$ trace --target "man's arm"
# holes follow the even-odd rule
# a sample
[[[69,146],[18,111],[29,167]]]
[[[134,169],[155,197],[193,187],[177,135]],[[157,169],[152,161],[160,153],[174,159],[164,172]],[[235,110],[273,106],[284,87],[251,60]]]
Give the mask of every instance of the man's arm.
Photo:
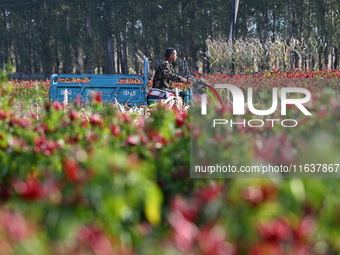
[[[162,65],[162,70],[164,77],[165,78],[172,81],[179,82],[187,82],[187,79],[182,77],[183,76],[177,75],[172,71],[170,67],[170,63],[168,61],[164,61]]]

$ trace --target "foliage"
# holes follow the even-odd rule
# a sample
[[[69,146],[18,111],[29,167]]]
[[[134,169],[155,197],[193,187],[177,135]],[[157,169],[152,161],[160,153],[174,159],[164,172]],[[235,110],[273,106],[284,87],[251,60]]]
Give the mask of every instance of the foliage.
[[[9,60],[17,71],[29,74],[44,73],[46,78],[52,73],[126,73],[131,72],[140,73],[142,68],[140,58],[145,54],[151,61],[151,67],[156,68],[157,64],[164,56],[164,50],[168,47],[175,47],[179,54],[178,68],[180,73],[185,73],[188,66],[193,72],[200,68],[206,73],[210,70],[206,59],[207,39],[216,40],[228,37],[232,12],[231,1],[219,1],[205,0],[185,1],[181,0],[147,1],[134,0],[117,2],[113,0],[87,1],[81,0],[68,1],[55,0],[51,1],[14,0],[0,2],[0,68]],[[245,42],[255,37],[262,43],[273,42],[273,47],[264,50],[283,51],[277,47],[276,38],[288,38],[286,45],[292,45],[291,38],[297,39],[300,43],[304,40],[307,45],[320,43],[321,37],[324,48],[319,48],[317,63],[308,63],[311,69],[317,64],[317,68],[330,64],[332,68],[339,68],[338,56],[340,37],[339,2],[335,0],[322,1],[318,0],[288,1],[268,0],[244,0],[240,2],[236,25],[236,38]],[[316,53],[309,48],[307,53],[312,53],[314,58]],[[304,54],[303,46],[297,54]],[[278,61],[285,62],[283,54]],[[248,55],[242,62],[250,60]]]
[[[281,88],[282,87],[297,87],[306,88],[312,92],[322,91],[326,88],[331,88],[334,93],[339,94],[340,90],[339,84],[340,74],[339,70],[331,70],[325,69],[318,71],[313,71],[309,69],[303,71],[296,69],[284,72],[279,69],[271,69],[273,70],[261,72],[255,75],[241,73],[237,73],[233,76],[226,74],[217,73],[213,75],[207,75],[200,73],[196,73],[196,78],[211,84],[232,84],[240,88],[246,92],[248,87],[252,87],[254,90],[263,94],[270,94],[266,92],[271,91],[273,87]],[[223,91],[220,90],[221,96],[225,96]]]
[[[340,252],[338,224],[339,204],[337,179],[207,179],[193,180],[189,178],[190,148],[190,131],[193,126],[186,111],[159,107],[151,108],[150,118],[118,112],[114,107],[102,105],[99,99],[92,102],[92,107],[85,108],[77,103],[69,107],[46,101],[43,82],[32,95],[40,95],[45,102],[41,111],[25,111],[12,108],[17,96],[7,91],[8,83],[2,83],[0,103],[0,249],[3,254],[283,254],[331,254]],[[313,117],[306,117],[291,110],[301,124],[294,131],[287,131],[281,127],[273,128],[227,130],[233,144],[226,151],[226,155],[237,155],[242,158],[244,151],[252,152],[248,155],[249,164],[259,160],[272,164],[291,163],[308,163],[311,158],[315,160],[338,160],[340,141],[339,127],[340,109],[338,96],[330,86],[339,87],[339,72],[327,70],[283,73],[275,70],[254,76],[239,75],[232,77],[221,74],[213,76],[200,75],[211,83],[230,83],[239,86],[243,84],[261,86],[259,90],[285,84],[289,81],[312,90],[313,99],[309,107]],[[269,100],[268,95],[264,92],[259,98],[266,104]],[[221,136],[213,138],[221,142]],[[19,82],[10,82],[15,87]],[[320,87],[314,89],[316,82]],[[26,98],[27,105],[32,102]]]
[[[226,41],[207,39],[207,56],[211,63],[212,69],[216,72],[227,72],[229,73],[234,69],[233,71],[239,73],[258,73],[266,70],[279,69],[285,71],[289,71],[293,69],[307,70],[309,69],[318,70],[322,67],[326,67],[325,59],[327,55],[320,58],[320,52],[323,52],[327,45],[322,38],[301,38],[301,40],[293,39],[286,41],[279,37],[278,37],[273,41],[269,40],[263,43],[258,39],[237,40],[231,44]],[[332,69],[332,65],[329,61],[327,68]]]
[[[47,99],[48,99],[48,93],[50,85],[50,81],[49,80],[45,81],[28,81],[12,80],[6,84],[10,90],[10,94],[18,100],[21,101],[30,101],[30,99],[39,99],[43,101]]]

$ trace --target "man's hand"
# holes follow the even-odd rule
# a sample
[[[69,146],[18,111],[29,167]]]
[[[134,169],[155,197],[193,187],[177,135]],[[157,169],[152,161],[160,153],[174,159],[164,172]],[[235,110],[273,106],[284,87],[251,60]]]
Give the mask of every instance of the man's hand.
[[[181,82],[183,83],[187,83],[189,81],[185,78],[181,78]]]

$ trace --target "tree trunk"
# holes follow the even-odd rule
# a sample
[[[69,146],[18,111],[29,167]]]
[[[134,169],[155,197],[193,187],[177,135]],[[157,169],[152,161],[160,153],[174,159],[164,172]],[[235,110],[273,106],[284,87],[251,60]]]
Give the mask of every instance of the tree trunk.
[[[82,46],[77,46],[79,47],[75,47],[76,64],[76,73],[79,74],[83,74],[85,72],[84,59],[84,54]]]
[[[276,33],[276,1],[273,1],[272,3],[273,9],[272,7],[273,15],[272,13],[273,20],[272,35],[272,39],[273,43],[275,41]]]
[[[55,60],[55,70],[54,72],[58,74],[59,73],[59,69],[60,63],[58,51],[58,40],[56,40],[54,48]]]
[[[92,74],[93,72],[93,56],[94,56],[93,52],[95,49],[94,45],[93,44],[93,37],[91,17],[90,12],[91,14],[91,10],[90,6],[87,6],[88,15],[86,19],[86,26],[88,35],[87,36],[87,42],[85,46],[85,64],[84,62],[85,68],[85,72],[89,74]]]
[[[292,37],[292,33],[291,16],[291,11],[290,0],[286,0],[286,18],[287,34],[287,40],[290,40]]]
[[[109,66],[108,71],[110,74],[114,74],[115,72],[115,66],[114,57],[113,40],[112,35],[108,35],[107,38],[107,51],[109,62]]]
[[[339,60],[338,51],[337,47],[334,46],[334,52],[333,50],[334,54],[334,60],[333,69],[337,69],[338,67],[339,62],[338,58]]]
[[[128,74],[129,70],[128,72],[128,53],[127,36],[127,28],[125,28],[123,34],[123,46],[122,63],[122,73],[124,74]]]
[[[62,61],[63,65],[62,72],[65,73],[71,73],[73,68],[72,65],[72,46],[70,38],[71,36],[70,25],[69,27],[70,19],[70,15],[69,13],[65,13],[66,30],[65,33],[64,37],[63,46]]]
[[[108,64],[108,70],[109,74],[114,74],[116,67],[115,69],[114,53],[113,40],[111,28],[111,23],[112,25],[111,18],[111,7],[108,0],[106,0],[105,3],[106,6],[104,8],[104,20],[106,23],[106,32],[107,36],[106,37],[107,50]]]
[[[47,3],[44,3],[43,10],[43,39],[44,43],[43,52],[44,56],[42,56],[43,58],[43,70],[45,77],[45,79],[48,79],[50,77],[52,70],[52,65],[50,60],[52,53],[51,55],[50,42],[50,29],[48,26],[48,21],[47,23],[48,17],[48,10],[46,4]]]
[[[120,36],[117,32],[116,36],[116,40],[117,54],[117,73],[121,73],[121,43]]]

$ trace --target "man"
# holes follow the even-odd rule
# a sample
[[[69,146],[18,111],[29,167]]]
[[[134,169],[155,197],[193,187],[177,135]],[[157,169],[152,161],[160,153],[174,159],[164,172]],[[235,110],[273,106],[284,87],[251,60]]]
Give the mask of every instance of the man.
[[[177,54],[176,50],[172,48],[168,48],[167,50],[166,48],[165,56],[166,60],[163,61],[157,69],[153,80],[153,88],[169,90],[173,90],[172,83],[173,82],[183,82],[183,83],[187,82],[187,79],[175,74],[174,71],[172,64],[174,62],[177,60]]]

